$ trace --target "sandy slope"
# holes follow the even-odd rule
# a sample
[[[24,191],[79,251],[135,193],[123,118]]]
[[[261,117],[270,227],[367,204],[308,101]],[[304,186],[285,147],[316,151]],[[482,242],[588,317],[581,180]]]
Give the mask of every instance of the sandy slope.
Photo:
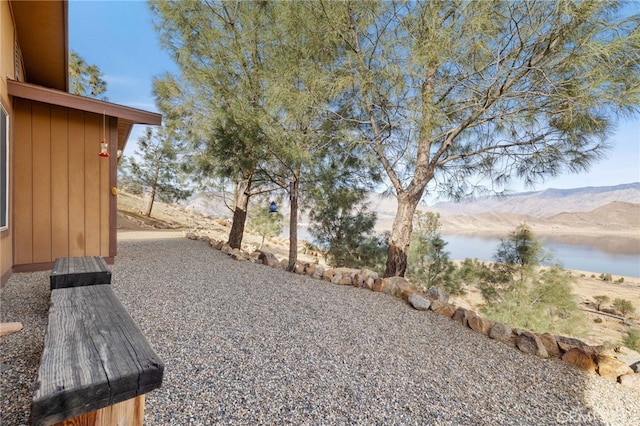
[[[209,230],[211,237],[226,240],[230,228],[228,221],[199,215],[194,215],[182,207],[155,202],[151,219],[143,217],[140,212],[144,207],[144,199],[122,192],[118,196],[119,213],[118,218],[119,238],[126,239],[181,237],[183,229],[199,227]],[[584,309],[594,310],[591,304],[595,295],[608,295],[612,301],[616,298],[623,298],[631,301],[636,309],[635,320],[640,320],[640,277],[624,277],[624,283],[607,282],[591,277],[592,273],[581,271],[572,271],[572,275],[576,278],[574,293]],[[594,313],[586,312],[589,319],[590,331],[586,340],[592,344],[610,343],[615,345],[620,343],[630,326],[625,324],[620,320]],[[466,296],[454,300],[457,305],[477,310],[484,303],[478,289],[468,287]],[[280,258],[286,258],[288,254],[288,241],[283,238],[275,238],[265,242],[265,247],[276,254]],[[261,237],[247,232],[242,244],[249,244],[256,248],[260,245]],[[299,259],[303,261],[323,261],[303,253],[304,242],[299,242]],[[591,231],[597,240],[606,234],[594,227]],[[510,222],[503,227],[508,232],[521,222]],[[492,214],[486,214],[494,223],[496,216]],[[598,324],[592,321],[598,317],[604,321]],[[608,214],[605,209],[598,214]],[[586,229],[581,229],[582,238]],[[618,280],[620,276],[613,276],[614,280]],[[494,228],[495,233],[503,230]],[[148,230],[156,230],[150,235]],[[503,214],[496,214],[499,218]],[[558,234],[557,228],[554,235]]]

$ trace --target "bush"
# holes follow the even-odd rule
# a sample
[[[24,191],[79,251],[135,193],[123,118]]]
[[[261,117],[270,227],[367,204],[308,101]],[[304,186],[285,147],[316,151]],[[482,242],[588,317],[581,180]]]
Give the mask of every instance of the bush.
[[[595,302],[597,311],[601,311],[601,305],[610,301],[610,298],[606,295],[597,295],[593,297],[593,298]]]
[[[610,273],[604,274],[600,274],[599,278],[604,281],[607,282],[611,282],[612,280],[612,275]]]
[[[594,322],[599,324],[603,322],[602,318],[597,317],[597,318],[594,319]]]
[[[627,332],[627,336],[624,338],[623,343],[625,346],[633,350],[640,352],[640,328],[632,328]]]
[[[620,283],[624,283],[624,277],[621,277],[615,282]]]
[[[489,319],[509,324],[513,327],[522,328],[537,332],[553,332],[581,337],[586,330],[586,318],[579,308],[572,291],[573,278],[563,269],[556,265],[549,268],[539,269],[541,264],[550,262],[538,240],[526,226],[522,225],[510,234],[509,238],[502,240],[494,257],[497,261],[492,267],[478,286],[487,303],[482,311]]]
[[[617,298],[613,301],[612,306],[620,312],[622,316],[626,316],[628,314],[635,312],[635,308],[632,304],[632,302],[626,299]]]

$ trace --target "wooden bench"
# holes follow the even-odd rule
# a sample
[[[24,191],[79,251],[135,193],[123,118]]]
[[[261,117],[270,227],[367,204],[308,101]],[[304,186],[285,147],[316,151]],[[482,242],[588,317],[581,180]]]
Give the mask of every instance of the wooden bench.
[[[113,292],[109,283],[86,286],[71,287],[52,290],[48,326],[31,409],[31,420],[33,425],[142,425],[144,413],[144,394],[161,386],[164,366]]]
[[[95,256],[93,257],[81,257],[59,258],[55,261],[52,272],[50,276],[50,286],[51,290],[64,288],[100,284],[111,284],[111,272],[102,257]]]

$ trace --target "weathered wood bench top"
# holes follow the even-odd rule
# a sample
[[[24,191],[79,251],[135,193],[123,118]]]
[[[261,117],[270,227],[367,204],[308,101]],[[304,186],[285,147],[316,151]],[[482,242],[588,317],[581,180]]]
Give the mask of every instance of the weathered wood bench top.
[[[146,393],[161,386],[164,366],[113,292],[111,286],[103,284],[52,290],[48,326],[31,411],[33,425],[47,425],[84,414],[88,412],[112,405]]]
[[[98,256],[92,257],[68,257],[56,259],[50,277],[50,286],[51,290],[62,288],[101,284],[111,284],[111,272],[103,258]]]

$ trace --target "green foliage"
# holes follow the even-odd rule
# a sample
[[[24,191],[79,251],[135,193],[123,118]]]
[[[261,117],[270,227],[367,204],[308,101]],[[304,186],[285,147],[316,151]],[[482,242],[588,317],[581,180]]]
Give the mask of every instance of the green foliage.
[[[515,281],[507,290],[500,293],[497,301],[489,303],[481,310],[491,320],[507,323],[514,327],[522,328],[538,332],[550,332],[566,334],[579,337],[585,334],[585,318],[571,292],[571,280],[561,268],[553,267],[540,274],[533,274],[527,282]]]
[[[627,347],[640,353],[640,328],[632,328],[627,331],[627,334],[623,340],[623,344]]]
[[[510,233],[509,237],[501,240],[494,257],[497,267],[500,268],[502,273],[508,276],[512,276],[515,272],[519,272],[521,281],[532,272],[533,268],[545,263],[548,259],[548,255],[544,252],[539,241],[526,225],[522,224]]]
[[[540,262],[547,259],[544,250],[530,230],[520,225],[507,239],[502,240],[498,247],[495,258],[506,263],[497,263],[476,273],[481,277],[479,287],[487,303],[482,310],[487,317],[493,320],[507,323],[513,326],[540,332],[554,332],[579,336],[584,333],[585,318],[572,294],[571,284],[575,281],[565,270],[557,266],[543,269],[539,268]]]
[[[635,312],[635,308],[630,300],[619,298],[615,298],[612,304],[614,308],[620,312],[622,316],[627,316],[627,314],[631,314]]]
[[[414,231],[408,257],[407,277],[417,286],[426,290],[434,286],[442,287],[447,293],[454,295],[464,294],[462,287],[462,282],[454,264],[449,259],[449,254],[445,249],[447,243],[441,238],[439,231],[441,226],[439,213],[417,211],[414,217]]]
[[[602,318],[598,317],[596,317],[595,319],[594,317],[594,322],[599,324],[603,322]]]
[[[624,277],[621,277],[615,282],[620,283],[624,283]]]
[[[96,65],[90,65],[78,54],[72,50],[69,54],[69,79],[70,93],[78,95],[90,97],[103,100],[108,100],[103,94],[107,89],[107,83],[103,79],[103,74]]]
[[[265,207],[257,210],[258,211],[249,215],[249,226],[262,237],[259,249],[261,249],[264,243],[265,238],[271,238],[280,234],[283,229],[283,217],[281,213],[277,212],[270,212],[269,207]]]
[[[327,188],[322,197],[317,193],[313,208],[309,213],[312,223],[308,230],[318,244],[322,248],[328,263],[333,266],[376,268],[382,259],[386,248],[382,239],[374,234],[374,228],[376,220],[376,213],[368,211],[365,201],[366,192],[351,188]]]
[[[596,310],[599,311],[601,310],[601,305],[610,301],[610,298],[606,295],[597,295],[593,297],[593,298],[596,304]]]
[[[117,172],[118,180],[118,186],[122,189],[132,194],[137,195],[143,195],[144,189],[141,181],[134,176],[131,171],[131,159],[126,156],[122,156],[118,164]]]

